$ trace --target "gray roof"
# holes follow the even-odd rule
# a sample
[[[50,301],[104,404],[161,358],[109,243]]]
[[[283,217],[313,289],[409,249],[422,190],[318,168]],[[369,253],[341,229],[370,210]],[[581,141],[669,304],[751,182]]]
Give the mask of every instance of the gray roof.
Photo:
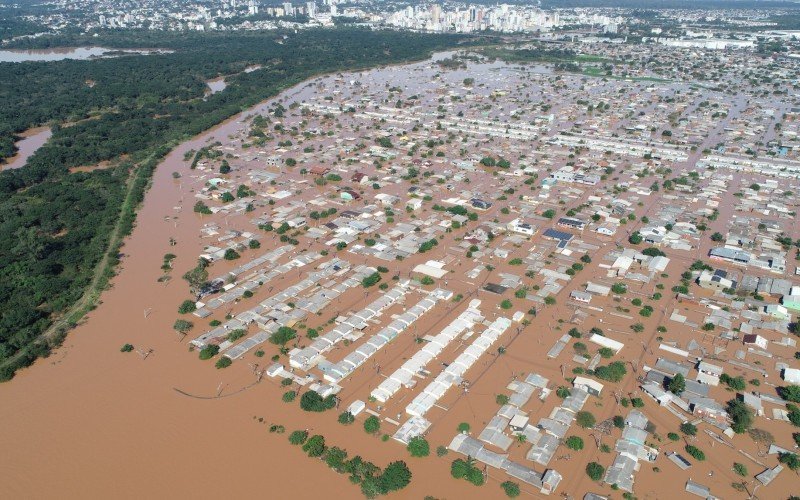
[[[710,495],[710,489],[707,487],[698,483],[697,483],[690,480],[686,482],[685,491],[704,498],[708,498]]]

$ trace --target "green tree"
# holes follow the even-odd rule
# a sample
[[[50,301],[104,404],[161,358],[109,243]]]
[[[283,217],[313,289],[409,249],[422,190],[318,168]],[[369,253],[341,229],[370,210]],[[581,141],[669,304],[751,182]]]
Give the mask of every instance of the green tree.
[[[728,402],[726,409],[732,421],[731,428],[738,434],[744,433],[748,431],[752,425],[754,420],[754,413],[752,409],[743,402],[737,399],[733,399]]]
[[[699,461],[704,461],[706,457],[703,451],[696,447],[692,445],[686,445],[685,450],[688,454],[694,458]]]
[[[355,418],[350,411],[345,411],[339,415],[338,420],[339,423],[344,425],[348,425],[352,424],[355,420]]]
[[[794,385],[789,385],[777,388],[778,393],[783,399],[791,402],[800,403],[800,386]]]
[[[173,325],[173,329],[180,333],[185,334],[192,329],[194,325],[192,322],[181,319],[177,319]]]
[[[229,367],[232,363],[231,359],[225,356],[219,358],[215,364],[216,369],[221,369]]]
[[[421,436],[417,436],[410,439],[407,448],[412,457],[427,457],[430,453],[429,443]]]
[[[501,487],[505,493],[509,498],[515,498],[519,496],[521,492],[520,489],[519,484],[511,481],[506,481],[500,484]]]
[[[780,453],[779,458],[779,462],[785,464],[790,469],[794,471],[800,469],[800,458],[797,454],[793,453]]]
[[[379,418],[371,414],[364,422],[363,426],[365,431],[369,434],[375,434],[379,431],[381,424]]]
[[[313,412],[323,412],[335,407],[336,403],[336,398],[332,394],[324,398],[314,390],[309,390],[301,396],[300,406],[304,411]]]
[[[218,354],[220,349],[218,345],[210,344],[204,347],[200,350],[199,357],[202,360],[206,360],[210,359],[217,354]]]
[[[302,449],[307,453],[309,457],[321,457],[325,453],[326,449],[325,440],[323,436],[319,435],[315,435],[311,437],[303,444]]]
[[[678,373],[669,381],[668,386],[668,390],[673,393],[677,395],[681,395],[685,391],[686,387],[685,379],[682,374]]]
[[[571,436],[565,440],[565,445],[570,449],[578,451],[582,450],[584,447],[584,442],[581,437],[575,436]]]
[[[405,462],[401,461],[395,461],[388,464],[379,478],[381,493],[386,494],[403,489],[411,482],[412,474]]]
[[[194,312],[196,309],[196,305],[194,301],[186,299],[182,302],[178,309],[179,314],[184,314]]]
[[[697,427],[689,422],[685,422],[680,425],[680,431],[685,434],[691,436],[695,436],[697,433]]]
[[[596,462],[591,462],[586,465],[585,472],[591,479],[595,481],[599,481],[603,476],[605,472],[605,468],[600,464]]]
[[[300,445],[306,442],[308,436],[308,432],[304,430],[296,430],[289,435],[289,442],[294,445]]]
[[[269,337],[269,341],[273,344],[278,345],[284,345],[288,342],[296,338],[296,330],[286,326],[282,326],[274,333]]]
[[[576,422],[580,427],[585,428],[591,428],[595,426],[596,420],[593,414],[587,411],[579,411],[576,415]]]

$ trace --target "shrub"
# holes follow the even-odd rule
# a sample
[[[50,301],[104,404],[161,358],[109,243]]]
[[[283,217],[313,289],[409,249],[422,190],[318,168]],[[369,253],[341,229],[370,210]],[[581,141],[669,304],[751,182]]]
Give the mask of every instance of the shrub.
[[[297,393],[293,390],[292,390],[285,392],[282,396],[283,401],[288,403],[293,402],[296,398]]]
[[[127,344],[124,344],[120,350],[122,352],[130,352],[134,350],[134,346],[126,343]]]
[[[502,394],[498,394],[497,396],[496,394],[496,403],[499,405],[504,405],[508,403],[510,398],[506,395]]]
[[[505,299],[500,303],[500,307],[505,310],[507,310],[513,307],[513,305],[511,301],[507,299]]]
[[[673,432],[671,432],[667,434],[668,439],[669,439],[672,441],[678,441],[680,438],[678,434]]]
[[[436,448],[436,453],[438,457],[441,457],[446,455],[450,452],[446,446],[441,445]]]
[[[232,361],[230,358],[224,356],[220,358],[219,358],[215,364],[216,369],[221,369],[229,367],[232,363]]]
[[[738,475],[744,477],[748,475],[748,471],[745,465],[740,463],[734,463],[733,466],[733,471]]]

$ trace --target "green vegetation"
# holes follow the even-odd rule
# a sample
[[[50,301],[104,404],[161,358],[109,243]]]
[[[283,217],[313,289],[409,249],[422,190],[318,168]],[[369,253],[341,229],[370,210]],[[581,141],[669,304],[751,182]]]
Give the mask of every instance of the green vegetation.
[[[210,359],[218,354],[220,349],[218,345],[210,344],[201,349],[199,353],[199,358],[202,360],[206,360]]]
[[[500,486],[508,498],[515,498],[519,496],[521,492],[520,489],[519,484],[511,481],[506,481],[502,483],[501,482]]]
[[[180,333],[185,334],[193,328],[194,324],[188,320],[177,319],[173,325],[174,330]]]
[[[371,414],[364,422],[363,426],[365,431],[369,434],[375,434],[379,432],[381,424],[379,418]]]
[[[791,402],[800,403],[800,386],[793,385],[778,387],[777,391],[781,398]]]
[[[92,34],[69,33],[16,40],[16,47],[85,46],[163,48],[175,51],[167,54],[42,63],[30,62],[3,64],[0,79],[0,159],[13,154],[13,137],[35,126],[52,124],[53,136],[21,169],[0,171],[0,349],[0,380],[10,379],[14,373],[60,344],[69,329],[97,304],[100,292],[106,288],[119,258],[122,239],[130,233],[155,166],[176,144],[315,74],[423,58],[432,51],[463,42],[463,37],[343,28],[284,33],[285,37],[263,32],[209,33],[117,30]],[[226,90],[206,97],[206,80],[228,74]],[[110,160],[110,168],[70,174],[69,168],[95,164]],[[262,70],[244,73],[246,66],[262,64]],[[95,82],[90,90],[86,81]]]
[[[732,421],[731,427],[737,434],[741,434],[747,432],[754,422],[754,411],[747,405],[743,402],[737,399],[728,401],[726,409]]]
[[[282,401],[287,403],[291,403],[292,402],[296,399],[297,393],[296,391],[292,390],[285,392],[282,396]]]
[[[336,398],[332,394],[324,398],[319,394],[312,390],[310,390],[301,395],[300,406],[302,410],[310,412],[322,412],[334,408],[336,405]]]
[[[703,451],[696,447],[692,445],[686,445],[685,450],[688,454],[694,458],[699,461],[704,461],[706,457]]]
[[[575,436],[571,436],[565,440],[564,444],[570,449],[578,451],[584,449],[584,442],[581,437]]]
[[[791,470],[795,471],[800,469],[800,458],[797,454],[793,453],[781,453],[779,456],[780,463],[784,464]]]
[[[576,415],[576,421],[577,425],[583,428],[591,428],[595,426],[596,420],[593,414],[587,411],[579,411]]]
[[[290,443],[294,445],[300,445],[306,442],[308,436],[308,432],[304,430],[298,430],[291,433],[288,438]]]
[[[120,350],[122,352],[130,352],[134,350],[134,346],[126,343],[127,344],[124,344]]]
[[[186,299],[182,302],[177,311],[181,314],[185,314],[193,312],[196,310],[196,305],[194,301]]]
[[[697,433],[697,427],[689,422],[685,422],[680,425],[680,431],[685,434],[691,436],[695,436]]]
[[[620,361],[615,361],[606,366],[600,366],[595,369],[594,374],[597,378],[615,383],[621,381],[627,372],[624,363]]]
[[[475,464],[475,460],[468,456],[467,459],[457,459],[452,462],[451,467],[451,474],[454,479],[464,479],[476,486],[480,486],[484,484],[485,480],[483,473]]]
[[[685,391],[686,387],[685,379],[682,374],[678,373],[670,380],[667,387],[669,391],[677,395],[681,394]]]
[[[746,382],[743,376],[732,377],[726,373],[723,373],[720,377],[720,382],[726,385],[730,388],[737,391],[743,391],[746,387]]]
[[[355,418],[350,411],[345,411],[339,415],[338,420],[339,423],[345,425],[349,425],[355,422]]]
[[[229,358],[224,356],[219,358],[215,364],[216,369],[221,369],[229,367],[232,363],[232,360]]]
[[[382,280],[380,272],[375,272],[370,275],[362,279],[362,285],[364,288],[368,288],[376,284]]]
[[[744,464],[738,463],[734,463],[733,466],[733,470],[736,474],[740,476],[745,477],[748,475],[748,471],[746,466]]]
[[[596,462],[591,462],[587,464],[585,470],[586,474],[594,481],[599,481],[603,476],[605,472],[605,468],[600,464]]]
[[[430,450],[429,443],[421,436],[417,436],[410,439],[407,448],[412,457],[425,457],[430,454]]]
[[[278,345],[284,345],[290,341],[296,338],[296,330],[289,327],[284,326],[281,327],[274,333],[269,337],[269,341],[273,344]]]

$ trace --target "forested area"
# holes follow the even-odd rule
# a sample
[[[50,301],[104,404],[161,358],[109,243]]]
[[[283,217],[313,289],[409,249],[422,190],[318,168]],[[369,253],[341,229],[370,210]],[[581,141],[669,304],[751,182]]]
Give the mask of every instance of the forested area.
[[[47,123],[53,125],[53,136],[21,169],[0,172],[0,379],[8,379],[20,367],[49,352],[57,338],[36,341],[44,331],[83,294],[110,243],[111,231],[122,213],[126,216],[124,232],[132,227],[134,214],[130,207],[122,207],[130,172],[136,172],[136,199],[142,198],[150,171],[167,148],[210,127],[248,107],[315,74],[419,59],[434,50],[465,42],[464,37],[347,29],[289,32],[209,34],[153,32],[109,32],[96,37],[73,35],[27,40],[33,47],[95,45],[107,47],[156,47],[174,50],[171,54],[121,57],[86,61],[75,60],[44,63],[0,63],[0,142],[23,130]],[[69,173],[69,168],[117,159],[124,155],[129,160],[113,168],[85,173]],[[204,98],[205,80],[227,74],[227,90]],[[258,64],[263,68],[246,74],[244,68]],[[117,248],[111,248],[111,261],[115,263]]]

